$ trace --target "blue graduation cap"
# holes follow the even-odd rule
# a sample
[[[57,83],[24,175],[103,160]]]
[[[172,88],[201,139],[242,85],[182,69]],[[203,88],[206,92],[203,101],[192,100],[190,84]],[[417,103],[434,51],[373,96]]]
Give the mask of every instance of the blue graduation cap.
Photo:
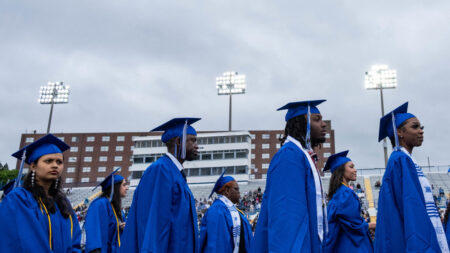
[[[196,130],[190,125],[200,120],[200,118],[175,118],[155,128],[150,131],[164,131],[161,138],[162,142],[165,143],[171,139],[177,137],[182,138],[182,151],[180,155],[181,159],[184,159],[186,155],[186,134],[193,135],[197,135]],[[178,158],[177,151],[177,147],[175,147],[175,152],[174,156]]]
[[[116,169],[106,177],[105,178],[102,182],[95,187],[94,188],[92,191],[94,191],[97,187],[101,186],[102,187],[102,191],[105,192],[110,186],[111,188],[111,192],[109,197],[109,201],[112,201],[113,196],[114,192],[114,184],[121,181],[125,179],[121,176],[122,175],[116,174],[121,168],[120,167]]]
[[[235,179],[234,178],[230,176],[225,176],[224,178],[225,170],[220,176],[216,182],[212,191],[208,198],[212,198],[211,197],[214,193],[215,192],[219,191],[226,183],[233,181],[235,181]]]
[[[331,157],[328,157],[327,161],[323,170],[324,171],[330,170],[331,173],[333,173],[337,168],[346,163],[352,160],[347,157],[349,150],[347,150],[342,152],[329,156]]]
[[[62,153],[71,147],[65,143],[58,138],[51,134],[47,134],[47,135],[24,147],[18,151],[12,154],[12,156],[17,158],[17,159],[21,160],[21,163],[17,179],[14,185],[14,188],[19,186],[21,180],[24,163],[30,164],[38,160],[41,156],[49,154]]]
[[[6,195],[15,188],[14,187],[14,186],[16,179],[13,179],[11,180],[5,185],[0,189],[2,190],[4,195]]]
[[[313,113],[320,114],[320,112],[317,106],[327,100],[321,99],[323,100],[314,100],[306,101],[292,102],[285,105],[277,109],[277,111],[283,110],[287,110],[286,117],[285,115],[285,120],[287,121],[295,117],[302,115],[307,115],[307,124],[306,141],[305,139],[307,149],[311,149],[310,132],[310,115]]]
[[[396,129],[404,122],[408,119],[415,117],[412,113],[407,113],[408,101],[387,114],[380,119],[379,136],[378,141],[380,141],[387,137],[394,137],[395,141],[395,147],[398,147],[398,138]]]

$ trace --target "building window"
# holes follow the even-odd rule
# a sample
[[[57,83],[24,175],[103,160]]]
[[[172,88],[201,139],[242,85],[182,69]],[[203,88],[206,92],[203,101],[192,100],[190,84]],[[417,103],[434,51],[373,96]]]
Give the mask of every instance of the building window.
[[[276,138],[279,139],[283,137],[283,134],[276,134]]]
[[[77,157],[69,157],[68,162],[77,162]]]
[[[79,138],[75,136],[71,138],[71,141],[74,142],[78,142],[78,140]]]
[[[254,174],[250,174],[250,179],[255,179],[255,175]]]
[[[117,136],[117,141],[119,142],[120,141],[124,141],[125,140],[125,136]]]
[[[251,144],[251,149],[255,149],[255,144]]]
[[[105,142],[109,142],[110,140],[110,136],[102,136],[102,141]]]
[[[29,137],[27,138],[26,139],[26,143],[30,143],[34,141],[34,138],[33,137]]]
[[[105,152],[109,151],[109,147],[107,146],[101,146],[100,150],[101,152]]]
[[[84,183],[88,183],[89,181],[89,177],[83,177],[82,179],[81,177],[81,182]]]
[[[262,155],[262,159],[269,159],[270,158],[270,154],[268,153],[263,153]]]
[[[325,142],[324,144],[323,142],[323,147],[326,148],[330,148],[330,143]]]
[[[100,167],[98,167],[98,172],[105,172],[106,171],[106,167],[102,166]]]
[[[323,152],[324,158],[328,158],[331,154],[329,152],[325,152],[324,154]]]
[[[255,164],[251,164],[251,169],[255,169]]]
[[[82,173],[83,172],[90,172],[91,171],[91,167],[83,167]]]
[[[107,156],[100,156],[99,159],[100,162],[106,162],[107,160]]]
[[[67,173],[74,173],[75,171],[75,167],[68,167],[67,169]]]
[[[267,179],[267,174],[262,174],[262,179]]]
[[[266,143],[267,144],[262,144],[262,149],[269,149],[270,148],[270,144]]]
[[[72,178],[66,178],[65,181],[65,183],[73,183],[74,179]]]
[[[325,136],[325,138],[330,138],[330,134],[328,133],[326,133]]]
[[[116,151],[123,151],[124,149],[124,147],[122,146],[116,146]]]
[[[70,150],[70,152],[78,152],[78,147],[71,147]]]
[[[115,156],[114,159],[114,161],[122,161],[123,159],[123,157],[121,156]]]
[[[106,178],[103,177],[97,177],[97,182],[101,182]]]
[[[277,143],[276,146],[277,149],[280,149],[281,147],[280,143]]]
[[[92,157],[84,157],[84,162],[92,162]]]
[[[269,139],[270,138],[270,134],[262,134],[262,139]]]
[[[251,159],[255,159],[255,154],[251,154]]]
[[[62,141],[64,141],[64,137],[56,137]]]
[[[268,169],[269,168],[269,164],[267,163],[263,163],[262,165],[262,169]]]
[[[255,139],[255,134],[250,134],[251,139]]]
[[[88,136],[87,138],[87,142],[94,142],[95,141],[95,137],[93,136]]]
[[[86,152],[93,152],[93,146],[86,146],[85,149]]]

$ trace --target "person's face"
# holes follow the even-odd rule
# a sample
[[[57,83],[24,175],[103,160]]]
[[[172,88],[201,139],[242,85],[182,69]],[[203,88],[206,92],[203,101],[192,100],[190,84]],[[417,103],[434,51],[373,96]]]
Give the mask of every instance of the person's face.
[[[30,169],[35,172],[36,182],[45,181],[55,180],[60,177],[64,167],[63,158],[62,153],[57,153],[53,154],[49,154],[41,156],[37,161],[31,164]]]
[[[404,126],[397,130],[398,135],[400,142],[409,147],[417,147],[422,145],[424,139],[424,135],[423,126],[421,126],[420,121],[415,117],[409,119],[405,122]]]
[[[352,181],[356,181],[357,175],[357,171],[353,162],[351,161],[350,161],[345,164],[345,168],[343,177],[345,178],[347,182]]]
[[[121,198],[127,197],[126,196],[127,192],[129,187],[128,186],[126,180],[124,180],[126,179],[122,180],[122,182],[120,186],[120,194]]]
[[[317,143],[321,143],[325,142],[326,128],[326,124],[322,119],[322,115],[320,114],[311,114],[310,125],[310,129],[311,139],[315,141]]]
[[[236,181],[231,181],[229,186],[224,195],[232,202],[235,204],[239,203],[240,197],[239,185],[238,184]]]
[[[186,144],[186,156],[185,160],[190,161],[194,160],[197,158],[198,154],[198,150],[197,137],[194,135],[187,135]]]

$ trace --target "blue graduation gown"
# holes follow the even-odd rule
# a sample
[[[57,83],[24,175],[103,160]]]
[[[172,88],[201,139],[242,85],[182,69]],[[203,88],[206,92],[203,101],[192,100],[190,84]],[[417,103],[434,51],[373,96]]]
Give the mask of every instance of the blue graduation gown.
[[[44,209],[42,214],[39,204],[30,192],[23,188],[16,188],[6,196],[0,205],[0,222],[1,226],[0,233],[0,252],[29,252],[38,253],[49,252],[60,253],[81,252],[80,246],[81,232],[77,218],[74,212],[72,215],[72,221],[68,218],[64,218],[61,214],[58,208],[54,214],[49,213],[51,222],[52,250],[50,249],[49,238],[49,224],[48,217]]]
[[[449,228],[450,219],[448,219],[446,224],[443,224],[444,230],[445,228],[446,237],[447,241],[450,247],[450,226]]]
[[[119,252],[179,252],[183,253],[198,252],[198,232],[197,217],[194,198],[187,184],[178,168],[166,154],[147,168],[134,194],[133,199],[122,238],[122,244]]]
[[[251,252],[257,253],[272,252],[279,252],[283,253],[294,252],[323,252],[323,246],[318,235],[316,201],[316,193],[313,175],[307,157],[292,141],[284,144],[271,161],[267,177],[266,188],[263,198],[261,210],[257,224],[254,238],[252,243]],[[323,225],[325,229],[325,219]]]
[[[114,252],[118,252],[119,246],[119,240],[117,232],[117,222],[110,201],[105,197],[99,197],[92,202],[88,210],[86,217],[85,225],[86,237],[86,246],[85,250],[88,252],[100,248],[103,252],[107,253]],[[120,219],[118,216],[117,218],[120,224]],[[120,236],[122,231],[119,231],[119,236]]]
[[[327,210],[328,212],[328,233],[326,239],[325,252],[329,253],[350,252],[354,253],[358,252],[365,253],[369,253],[373,252],[373,247],[368,228],[368,225],[360,215],[361,208],[359,199],[355,192],[345,185],[341,185],[338,189],[331,200],[329,201]]]
[[[383,179],[379,197],[376,232],[375,237],[375,252],[441,252],[435,231],[429,218],[426,211],[424,198],[422,190],[414,163],[409,156],[401,151],[394,151],[390,156]]]
[[[200,252],[204,253],[208,252],[209,253],[214,252],[219,253],[232,253],[234,248],[234,243],[232,230],[233,228],[233,224],[231,215],[226,205],[220,200],[216,199],[206,213],[202,220],[200,230]],[[252,235],[252,228],[245,216],[240,212],[239,212],[241,219],[241,230],[244,234],[246,252],[249,252]]]

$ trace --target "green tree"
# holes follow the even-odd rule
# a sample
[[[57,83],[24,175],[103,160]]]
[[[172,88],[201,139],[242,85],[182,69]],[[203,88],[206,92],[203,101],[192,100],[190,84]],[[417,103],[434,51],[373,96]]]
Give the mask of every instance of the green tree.
[[[14,170],[2,169],[0,171],[0,186],[2,186],[8,182],[10,180],[16,178],[18,174],[18,170]],[[4,167],[7,166],[6,164]]]

